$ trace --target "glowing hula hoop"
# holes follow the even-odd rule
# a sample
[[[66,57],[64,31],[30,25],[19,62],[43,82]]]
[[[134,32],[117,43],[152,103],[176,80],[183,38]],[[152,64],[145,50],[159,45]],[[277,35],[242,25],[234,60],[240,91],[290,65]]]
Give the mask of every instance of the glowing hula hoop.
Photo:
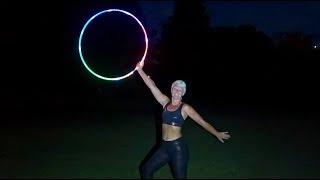
[[[133,74],[136,69],[137,71],[137,67],[135,67],[135,69],[125,75],[118,77],[111,78],[102,76],[96,73],[91,69],[89,67],[85,61],[85,60],[82,54],[81,47],[81,43],[83,34],[86,28],[91,21],[98,16],[104,13],[109,12],[120,12],[130,16],[136,20],[141,27],[144,33],[145,39],[145,50],[142,58],[140,62],[140,63],[144,63],[145,58],[147,53],[148,47],[148,39],[147,34],[143,25],[142,24],[135,16],[128,12],[123,10],[117,9],[109,9],[100,12],[91,17],[86,23],[82,29],[79,39],[79,45],[78,43],[79,53],[80,57],[82,62],[88,71],[98,78],[105,80],[120,80],[125,78]]]

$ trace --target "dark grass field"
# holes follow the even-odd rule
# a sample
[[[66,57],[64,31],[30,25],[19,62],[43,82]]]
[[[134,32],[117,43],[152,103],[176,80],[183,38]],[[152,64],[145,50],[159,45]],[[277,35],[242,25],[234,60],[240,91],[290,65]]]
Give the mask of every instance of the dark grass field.
[[[156,143],[156,129],[153,109],[145,103],[142,107],[137,106],[131,111],[120,106],[92,111],[79,111],[63,113],[36,113],[24,120],[25,116],[21,114],[15,114],[11,117],[22,117],[19,121],[17,120],[2,126],[0,134],[1,141],[0,158],[0,178],[140,178],[138,167],[141,162]],[[320,145],[317,118],[312,114],[296,114],[273,111],[235,108],[216,109],[204,105],[200,107],[195,107],[204,118],[218,129],[224,131],[229,131],[231,138],[223,144],[190,119],[188,118],[183,130],[184,137],[188,143],[190,152],[190,159],[188,171],[188,178],[300,178],[320,178],[318,165],[320,161],[319,155]],[[172,178],[169,167],[165,166],[155,173],[154,178]]]

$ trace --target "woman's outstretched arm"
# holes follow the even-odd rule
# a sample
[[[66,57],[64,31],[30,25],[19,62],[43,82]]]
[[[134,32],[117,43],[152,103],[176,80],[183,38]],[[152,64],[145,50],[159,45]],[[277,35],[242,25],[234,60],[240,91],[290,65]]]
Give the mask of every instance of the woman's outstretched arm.
[[[217,131],[214,127],[205,121],[197,112],[193,107],[187,104],[185,104],[183,108],[183,109],[190,118],[194,120],[194,121],[200,125],[209,132],[218,138],[218,140],[224,143],[223,139],[228,139],[230,138],[230,134],[229,136],[228,132],[221,132]]]
[[[143,64],[139,63],[137,65],[137,70],[139,74],[142,78],[144,82],[148,87],[151,91],[156,100],[163,106],[169,102],[171,100],[159,90],[152,79],[148,76],[146,74],[143,70],[143,68],[142,70]]]

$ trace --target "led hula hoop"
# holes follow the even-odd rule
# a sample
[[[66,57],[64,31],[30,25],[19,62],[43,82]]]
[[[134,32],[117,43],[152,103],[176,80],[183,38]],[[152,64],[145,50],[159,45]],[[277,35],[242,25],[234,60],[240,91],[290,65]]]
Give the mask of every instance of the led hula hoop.
[[[81,43],[84,32],[87,27],[92,20],[98,16],[104,13],[109,12],[120,12],[130,16],[138,22],[142,29],[145,37],[145,50],[142,58],[141,59],[140,64],[144,62],[147,53],[148,47],[148,39],[147,34],[143,25],[142,24],[135,16],[128,12],[123,10],[117,9],[107,9],[109,10],[105,10],[98,13],[93,16],[87,21],[82,29],[79,39],[78,50],[79,48],[79,54],[82,62],[88,71],[98,78],[105,80],[111,80],[115,81],[116,80],[120,80],[125,78],[133,74],[137,67],[135,67],[135,69],[128,73],[122,76],[118,77],[114,77],[112,78],[103,76],[96,73],[91,69],[90,68],[85,61],[85,60],[82,54],[81,47]]]

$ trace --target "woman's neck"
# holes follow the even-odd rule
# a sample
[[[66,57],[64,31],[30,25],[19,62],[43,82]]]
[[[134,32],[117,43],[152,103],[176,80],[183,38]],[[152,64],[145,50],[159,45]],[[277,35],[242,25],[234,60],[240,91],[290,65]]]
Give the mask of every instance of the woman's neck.
[[[180,105],[181,101],[181,100],[172,99],[171,102],[172,105],[175,106]]]

